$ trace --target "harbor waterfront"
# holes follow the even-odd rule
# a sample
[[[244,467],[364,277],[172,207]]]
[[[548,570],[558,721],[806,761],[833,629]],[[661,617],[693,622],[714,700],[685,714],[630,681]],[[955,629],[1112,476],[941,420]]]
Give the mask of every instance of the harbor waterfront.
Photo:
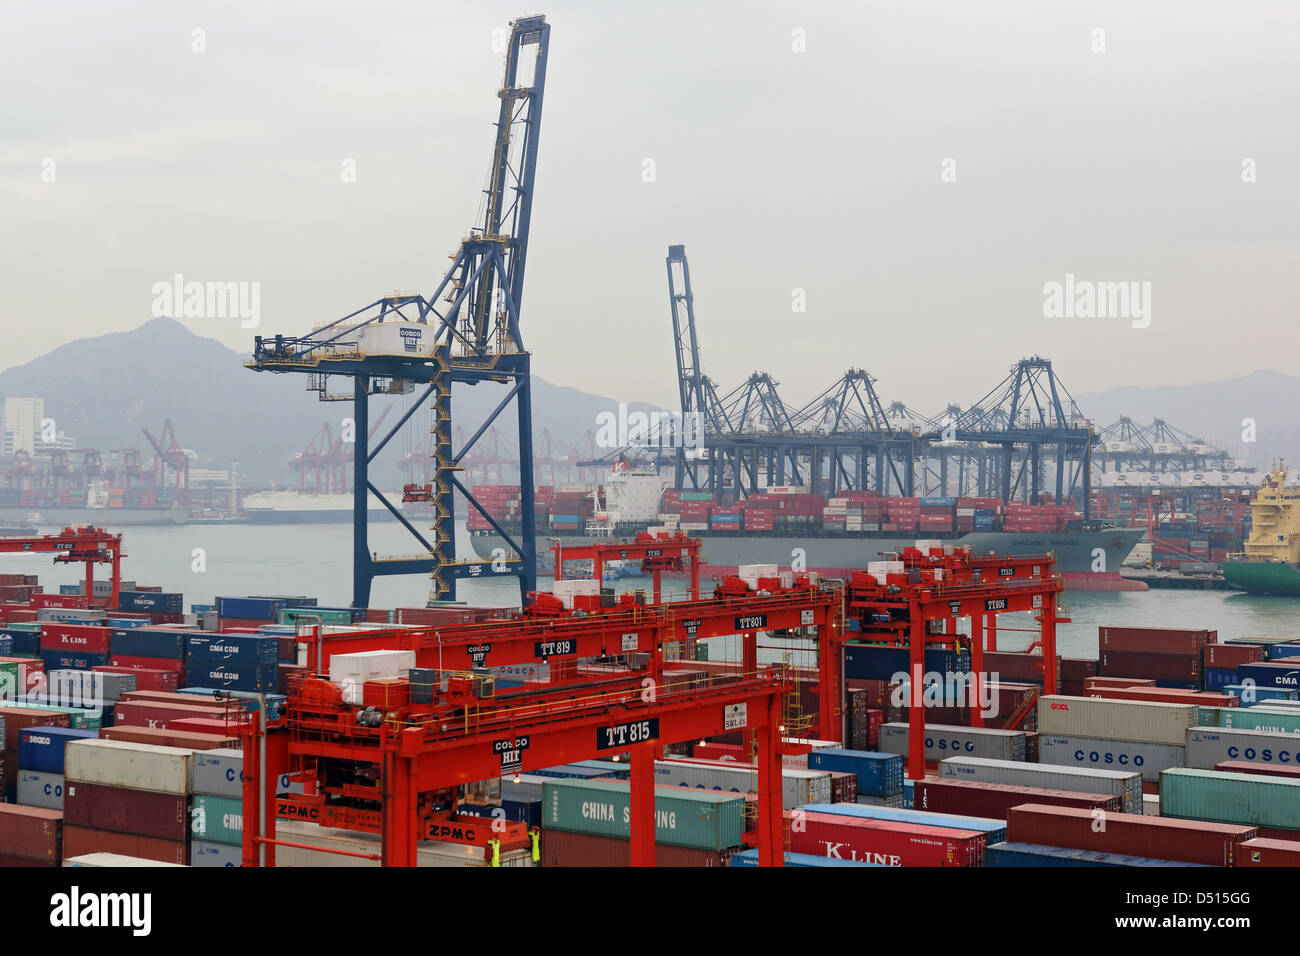
[[[273,580],[277,592],[319,595],[322,604],[347,605],[351,596],[351,527],[340,523],[283,527],[243,525],[133,527],[124,531],[124,576],[185,593],[185,604],[210,603],[219,595],[259,593]],[[1073,591],[1066,588],[1065,602],[1071,621],[1058,626],[1058,647],[1063,656],[1096,656],[1098,626],[1122,621],[1132,626],[1217,628],[1221,640],[1241,637],[1296,635],[1300,618],[1300,598],[1254,596],[1232,591],[1189,591],[1158,589],[1142,592]],[[428,597],[428,581],[422,576],[377,578],[371,603],[377,607],[421,606]],[[23,555],[0,555],[0,570],[37,572],[48,590],[80,581],[81,569]],[[470,605],[519,606],[516,579],[462,581],[456,598]],[[370,522],[370,546],[378,554],[407,553],[410,539],[394,522],[383,520]],[[1001,649],[1024,650],[1031,636],[1009,628],[1034,626],[1028,615],[1008,615],[998,635]],[[629,577],[614,584],[621,592],[650,587],[649,577]],[[458,551],[472,554],[464,522],[458,523]],[[666,578],[665,595],[684,589],[683,578]],[[538,589],[549,590],[553,579],[539,576]],[[59,530],[43,525],[42,534]],[[702,555],[708,560],[707,542]]]

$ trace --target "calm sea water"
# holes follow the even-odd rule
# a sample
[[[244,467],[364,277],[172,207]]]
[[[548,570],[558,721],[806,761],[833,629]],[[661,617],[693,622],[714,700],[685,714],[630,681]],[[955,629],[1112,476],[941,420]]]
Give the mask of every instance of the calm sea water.
[[[125,528],[123,578],[184,593],[186,611],[191,603],[212,603],[216,595],[301,594],[317,597],[321,605],[346,606],[351,599],[351,528],[344,524],[282,526],[227,525]],[[1253,597],[1238,592],[1153,590],[1139,593],[1066,592],[1066,603],[1071,622],[1058,627],[1058,646],[1064,656],[1096,657],[1098,625],[1139,625],[1218,629],[1221,638],[1255,635],[1300,636],[1300,598]],[[82,566],[56,565],[46,556],[0,555],[0,572],[37,573],[48,590],[81,580]],[[421,576],[377,578],[372,593],[372,605],[379,607],[422,606],[428,597],[428,578]],[[520,592],[514,579],[461,582],[457,598],[473,605],[518,606]],[[383,554],[417,554],[419,544],[394,522],[377,522],[370,529],[371,550]],[[1035,637],[1012,628],[1034,628],[1029,615],[1004,615],[1000,617],[999,648],[1021,650]],[[619,589],[650,588],[649,577],[619,581]],[[459,527],[459,553],[470,553],[464,526]],[[729,647],[715,646],[710,656],[730,658]],[[681,579],[666,579],[665,591],[682,588]],[[201,549],[205,570],[196,570],[195,549]],[[538,586],[546,590],[552,579],[543,576]]]

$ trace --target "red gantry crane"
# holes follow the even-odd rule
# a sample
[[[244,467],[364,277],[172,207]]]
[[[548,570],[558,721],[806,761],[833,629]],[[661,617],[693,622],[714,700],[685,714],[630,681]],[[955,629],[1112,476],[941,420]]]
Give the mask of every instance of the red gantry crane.
[[[69,527],[56,534],[27,537],[0,537],[0,553],[53,553],[55,563],[85,563],[84,593],[89,601],[94,598],[94,565],[99,564],[111,564],[111,589],[108,607],[117,607],[120,587],[120,562],[124,555],[121,549],[122,536],[89,526],[75,528]]]

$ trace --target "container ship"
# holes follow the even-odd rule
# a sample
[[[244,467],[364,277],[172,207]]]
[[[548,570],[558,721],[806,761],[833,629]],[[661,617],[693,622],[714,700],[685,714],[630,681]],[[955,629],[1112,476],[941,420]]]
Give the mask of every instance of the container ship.
[[[322,494],[293,490],[278,490],[249,494],[243,499],[242,509],[251,524],[303,524],[352,522],[354,498],[351,494]],[[368,495],[367,500],[368,517],[387,515],[387,511],[379,501]],[[389,495],[390,500],[401,501],[399,495]]]
[[[1286,487],[1287,471],[1283,463],[1275,465],[1251,504],[1251,532],[1245,543],[1245,551],[1234,554],[1223,564],[1222,571],[1228,586],[1254,594],[1300,597],[1300,490]]]
[[[1054,552],[1067,585],[1080,590],[1145,590],[1147,585],[1120,577],[1121,564],[1146,533],[1146,528],[1086,524],[1067,506],[1023,504],[988,498],[887,497],[868,492],[842,492],[827,498],[794,486],[776,486],[742,500],[703,492],[671,490],[668,477],[626,466],[615,468],[604,486],[539,487],[536,496],[537,531],[575,545],[654,529],[679,530],[705,541],[709,572],[728,575],[742,565],[802,563],[807,569],[834,576],[912,546],[918,538],[968,547],[975,553],[1021,554]],[[519,486],[515,485],[475,486],[474,495],[506,532],[519,528]],[[471,508],[467,523],[475,553],[486,559],[506,543],[482,514]],[[538,554],[539,569],[545,570],[550,554]]]
[[[75,490],[0,489],[0,524],[24,527],[33,523],[64,526],[83,524],[131,526],[183,524],[190,518],[186,491],[166,489],[114,488],[98,483],[91,483],[88,488]]]

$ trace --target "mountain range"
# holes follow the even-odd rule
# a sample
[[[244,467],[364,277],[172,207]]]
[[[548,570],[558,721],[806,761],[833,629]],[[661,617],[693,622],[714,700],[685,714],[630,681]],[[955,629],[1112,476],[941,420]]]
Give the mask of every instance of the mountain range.
[[[197,454],[197,466],[224,469],[238,461],[240,472],[257,480],[294,481],[289,462],[327,421],[337,435],[340,421],[351,413],[350,402],[320,403],[297,376],[254,373],[242,366],[247,357],[168,318],[156,318],[132,331],[74,340],[28,363],[0,372],[0,396],[41,396],[56,427],[83,446],[102,449],[139,448],[148,460],[153,452],[140,429],[159,435],[166,419],[173,421],[178,443]],[[1127,414],[1144,427],[1159,416],[1178,429],[1224,449],[1259,468],[1277,456],[1300,461],[1300,428],[1292,423],[1300,401],[1300,378],[1274,371],[1261,371],[1228,381],[1170,386],[1129,386],[1075,396],[1080,409],[1101,428]],[[602,413],[617,412],[619,398],[595,395],[533,376],[534,433],[551,432],[556,455],[582,445]],[[458,386],[452,398],[456,420],[471,434],[504,393],[504,386]],[[374,465],[381,484],[398,483],[397,461],[428,431],[427,413],[417,412],[402,434],[391,442]],[[414,399],[372,399],[372,420],[391,402],[390,426]],[[505,457],[513,451],[513,412],[507,411],[497,426],[507,442]],[[629,401],[629,410],[653,411],[653,405]],[[1250,435],[1247,419],[1254,422],[1254,441],[1242,440]]]

